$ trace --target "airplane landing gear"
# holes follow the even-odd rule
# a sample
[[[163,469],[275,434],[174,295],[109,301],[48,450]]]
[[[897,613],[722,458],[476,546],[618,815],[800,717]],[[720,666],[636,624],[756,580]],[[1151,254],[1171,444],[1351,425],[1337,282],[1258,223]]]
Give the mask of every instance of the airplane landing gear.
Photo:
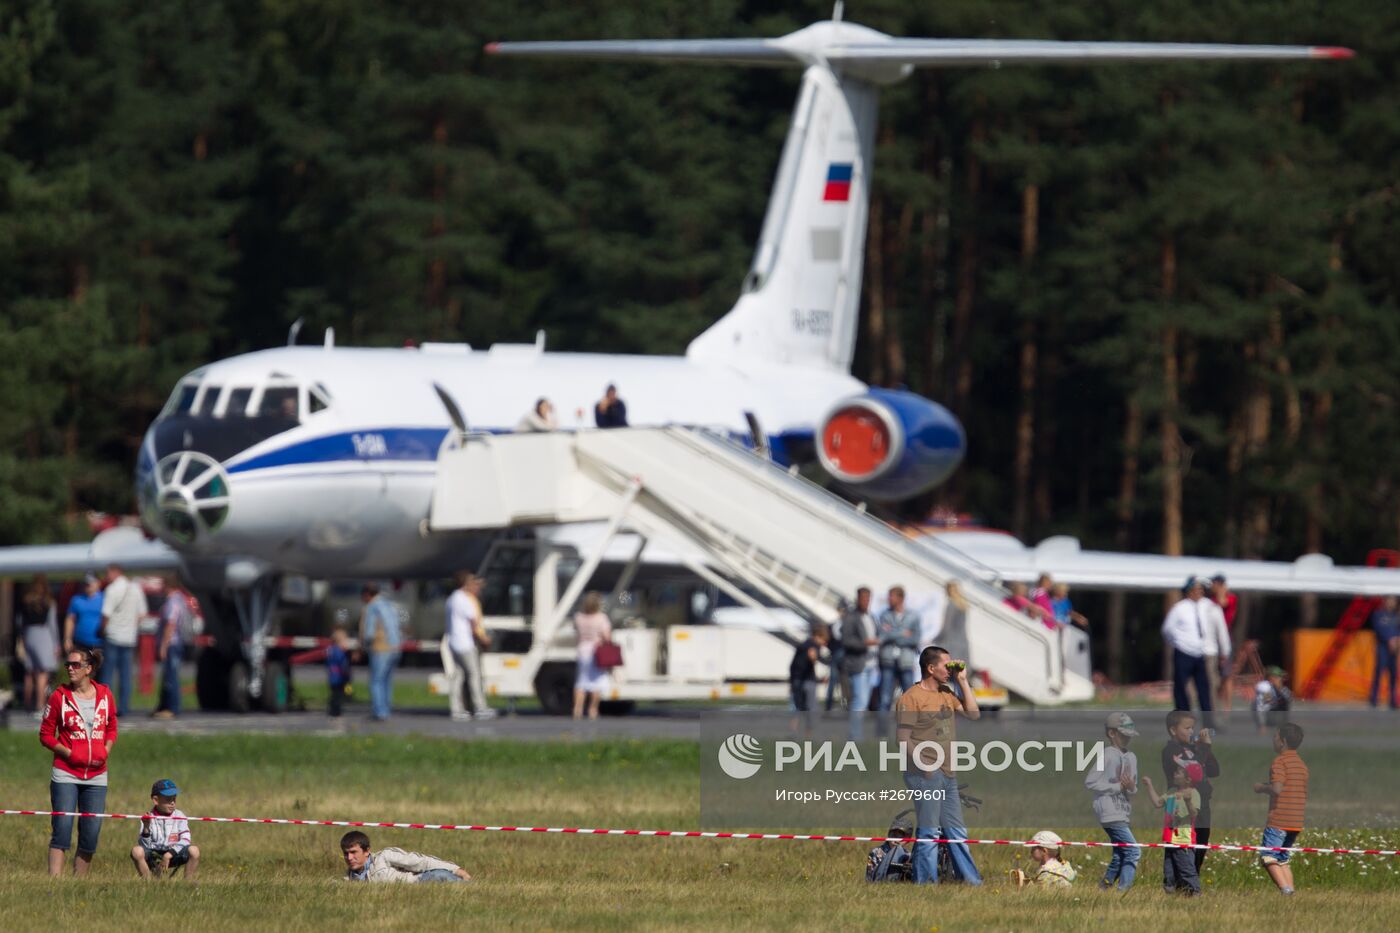
[[[215,642],[201,649],[196,668],[196,692],[201,708],[247,712],[258,709],[273,713],[285,711],[289,705],[292,689],[290,665],[283,661],[268,661],[265,640],[271,629],[281,583],[280,574],[260,573],[241,585],[224,585],[215,593],[201,594],[201,605],[215,610],[205,615]]]

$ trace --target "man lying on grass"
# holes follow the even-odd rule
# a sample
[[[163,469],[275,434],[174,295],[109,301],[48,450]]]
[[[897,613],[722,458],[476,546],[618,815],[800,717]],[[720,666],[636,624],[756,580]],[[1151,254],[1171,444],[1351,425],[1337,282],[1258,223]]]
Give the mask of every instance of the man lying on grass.
[[[465,870],[453,863],[433,857],[392,847],[386,848],[377,853],[372,853],[369,837],[361,831],[352,831],[343,836],[340,843],[347,869],[346,880],[378,882],[455,882],[470,881],[471,877]]]

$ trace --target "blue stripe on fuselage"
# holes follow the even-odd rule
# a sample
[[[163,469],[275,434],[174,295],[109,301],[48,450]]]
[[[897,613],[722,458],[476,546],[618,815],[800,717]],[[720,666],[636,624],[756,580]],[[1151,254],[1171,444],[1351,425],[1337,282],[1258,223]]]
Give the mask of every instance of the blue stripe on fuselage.
[[[275,467],[353,461],[369,462],[382,461],[435,461],[448,430],[440,428],[377,428],[323,436],[302,441],[262,454],[228,467],[230,475]],[[811,442],[814,436],[812,431],[795,431],[768,437],[773,460],[784,466],[791,465],[792,457],[789,445],[796,441]],[[732,439],[752,449],[752,440],[747,434],[730,434]],[[486,429],[490,433],[510,433],[505,430]]]
[[[230,475],[273,467],[344,461],[434,461],[448,430],[444,428],[377,428],[313,438],[262,454],[228,468]]]

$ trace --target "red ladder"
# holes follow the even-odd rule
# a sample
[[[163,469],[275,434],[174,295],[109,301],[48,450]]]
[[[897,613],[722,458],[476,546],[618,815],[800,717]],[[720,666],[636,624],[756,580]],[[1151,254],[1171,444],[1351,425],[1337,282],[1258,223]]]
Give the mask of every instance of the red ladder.
[[[1343,614],[1320,661],[1311,673],[1300,694],[1303,699],[1314,700],[1327,680],[1354,633],[1363,627],[1380,601],[1376,597],[1354,597]],[[1373,549],[1367,554],[1366,565],[1372,567],[1393,568],[1400,567],[1400,551],[1388,549]]]

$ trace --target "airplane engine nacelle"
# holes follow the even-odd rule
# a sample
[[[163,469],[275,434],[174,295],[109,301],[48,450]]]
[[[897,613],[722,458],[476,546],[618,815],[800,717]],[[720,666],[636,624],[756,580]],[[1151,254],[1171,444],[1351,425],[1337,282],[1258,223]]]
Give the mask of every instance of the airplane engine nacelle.
[[[834,478],[875,499],[888,500],[909,498],[943,482],[961,462],[966,446],[964,430],[954,415],[944,407],[921,396],[905,391],[870,389],[866,394],[839,401],[822,421],[816,444],[820,463]]]

